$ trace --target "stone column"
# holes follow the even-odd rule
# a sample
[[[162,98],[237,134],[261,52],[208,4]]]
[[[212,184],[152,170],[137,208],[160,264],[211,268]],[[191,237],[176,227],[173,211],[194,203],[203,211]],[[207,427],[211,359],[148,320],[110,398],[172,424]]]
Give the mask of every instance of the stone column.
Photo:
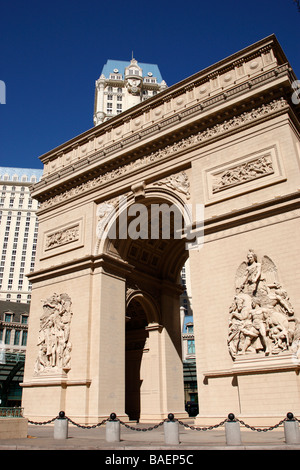
[[[182,335],[180,317],[180,291],[172,284],[165,282],[161,295],[162,323],[164,327],[161,336],[161,362],[163,382],[163,404],[164,418],[170,413],[174,414],[175,418],[180,419],[188,417],[184,407],[184,386],[183,375],[182,352]]]
[[[162,402],[162,398],[163,388],[161,370],[161,334],[163,327],[157,323],[151,323],[145,328],[148,332],[148,338],[143,352],[143,356],[141,366],[141,378],[142,382],[141,389],[141,410],[140,421],[146,422],[149,421],[160,421],[163,415]]]
[[[101,417],[108,417],[112,413],[116,413],[122,420],[125,416],[125,279],[111,271],[105,266],[105,268],[101,267],[98,273],[94,275],[92,310],[91,335],[91,351],[90,372],[92,379],[90,390],[90,405],[91,413]]]

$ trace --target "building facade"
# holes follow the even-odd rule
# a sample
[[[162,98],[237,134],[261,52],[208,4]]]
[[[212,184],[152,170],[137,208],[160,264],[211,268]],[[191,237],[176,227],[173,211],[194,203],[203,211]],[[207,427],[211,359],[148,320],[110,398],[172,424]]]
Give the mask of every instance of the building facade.
[[[26,275],[34,269],[38,231],[38,223],[36,215],[38,207],[38,202],[31,198],[30,190],[30,186],[39,181],[42,175],[42,171],[37,169],[13,168],[0,167],[0,246],[1,254],[0,277],[0,300],[4,300],[25,303],[30,302],[31,298],[31,285]]]
[[[95,87],[94,125],[97,125],[148,99],[168,87],[162,78],[157,64],[152,64],[138,63],[133,57],[130,62],[115,60],[108,60],[102,70],[100,77],[96,82]]]
[[[194,415],[198,404],[197,381],[196,365],[195,346],[194,325],[192,299],[192,291],[189,259],[188,258],[181,271],[180,278],[183,291],[180,297],[180,305],[182,328],[182,353],[183,365],[184,387],[184,394],[187,412],[191,406],[193,406],[192,413]]]
[[[33,288],[23,386],[24,416],[37,421],[52,419],[62,409],[76,422],[97,423],[114,411],[120,419],[138,418],[141,422],[159,422],[171,412],[179,419],[187,417],[184,404],[180,273],[188,258],[190,267],[199,409],[195,424],[217,424],[231,412],[253,425],[271,425],[286,416],[287,410],[300,415],[299,400],[300,337],[299,324],[300,298],[299,241],[300,105],[293,102],[295,75],[276,37],[272,35],[232,55],[89,130],[42,156],[44,171],[42,181],[34,186],[32,196],[39,201],[39,234],[35,269],[29,276]],[[152,212],[158,205],[161,209],[172,208],[173,228],[165,238],[163,221],[158,227],[158,237],[152,237]],[[181,229],[175,224],[178,214],[188,214]]]
[[[29,310],[30,306],[29,303],[9,302],[0,300],[0,407],[21,406],[22,389],[19,385],[23,380],[25,357],[27,341]]]

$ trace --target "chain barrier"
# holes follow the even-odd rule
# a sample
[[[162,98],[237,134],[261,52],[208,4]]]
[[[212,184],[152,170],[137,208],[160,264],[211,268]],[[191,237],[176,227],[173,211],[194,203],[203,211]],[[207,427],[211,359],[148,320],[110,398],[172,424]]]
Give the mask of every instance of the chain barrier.
[[[119,420],[120,424],[125,426],[128,429],[135,431],[142,432],[151,431],[158,428],[163,425],[164,422],[168,420],[164,420],[157,424],[151,427],[147,428],[139,428],[132,426],[129,425]]]
[[[66,416],[65,416],[64,412],[61,411],[58,416],[48,421],[42,422],[36,422],[29,420],[28,421],[29,424],[38,425],[44,425],[49,424],[53,422],[57,419],[65,419],[72,424],[77,427],[84,429],[91,429],[99,427],[108,421],[110,419],[105,419],[98,423],[94,425],[82,425],[73,421],[73,420]]]
[[[277,428],[283,424],[287,421],[294,421],[292,420],[299,422],[299,420],[291,413],[287,413],[287,417],[280,421],[275,425],[271,426],[267,428],[257,428],[253,426],[251,426],[247,424],[243,421],[236,418],[236,422],[237,421],[244,426],[249,429],[254,431],[261,432],[267,432],[273,430]]]
[[[220,424],[213,425],[206,427],[197,427],[192,425],[188,425],[188,424],[181,421],[178,421],[179,424],[184,426],[184,427],[188,428],[192,430],[201,431],[205,431],[215,429],[223,425],[224,425],[227,420],[227,419],[224,420],[219,423]]]
[[[177,422],[181,425],[191,430],[200,431],[206,431],[215,429],[222,426],[227,422],[239,422],[242,426],[253,431],[262,432],[266,432],[271,431],[283,425],[285,421],[296,421],[300,424],[300,420],[291,413],[287,413],[287,416],[276,424],[272,426],[265,428],[259,428],[252,426],[237,418],[231,413],[229,414],[227,419],[225,419],[218,424],[205,427],[198,427],[184,422],[176,419],[173,414],[169,414],[167,418],[155,425],[148,427],[141,428],[130,425],[118,419],[114,412],[112,413],[109,418],[104,419],[100,422],[94,425],[82,425],[75,422],[71,419],[65,416],[64,412],[60,412],[58,416],[54,418],[47,421],[41,422],[36,422],[29,420],[28,421],[29,424],[38,425],[44,425],[49,424],[53,422],[57,419],[66,419],[73,425],[82,429],[93,429],[99,427],[104,424],[108,421],[119,421],[121,425],[133,431],[144,432],[151,431],[160,427],[166,422],[172,421]]]
[[[68,421],[69,422],[75,426],[84,429],[93,429],[99,427],[108,421],[108,419],[104,419],[104,420],[94,425],[83,425],[76,423],[69,418],[67,417],[65,417]]]
[[[245,423],[244,421],[237,419],[235,420],[237,421],[244,426],[249,429],[253,431],[261,432],[265,432],[273,430],[277,428],[283,424],[287,419],[285,418],[275,425],[271,426],[267,428],[257,428],[253,426],[251,426]]]
[[[36,422],[29,420],[28,421],[29,424],[38,425],[44,425],[49,424],[55,421],[58,417],[56,417],[52,419],[47,421],[41,422]]]

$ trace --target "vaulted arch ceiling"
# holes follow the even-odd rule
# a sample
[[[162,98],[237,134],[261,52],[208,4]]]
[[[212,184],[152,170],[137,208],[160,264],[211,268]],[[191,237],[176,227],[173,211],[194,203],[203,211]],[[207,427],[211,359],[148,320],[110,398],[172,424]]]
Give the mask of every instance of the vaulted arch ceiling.
[[[135,270],[155,277],[173,282],[178,282],[181,268],[188,257],[188,252],[186,248],[185,240],[181,238],[180,230],[183,226],[183,220],[178,208],[175,207],[168,202],[157,198],[149,198],[143,200],[141,204],[144,208],[143,213],[138,214],[136,218],[129,214],[126,221],[128,232],[136,233],[139,237],[134,238],[129,235],[122,239],[111,240],[109,250],[117,253],[120,258],[134,266]],[[157,205],[163,206],[165,213],[157,213]],[[151,231],[155,225],[154,229],[155,237]],[[119,223],[116,230],[119,234]],[[168,208],[175,209],[168,212]]]

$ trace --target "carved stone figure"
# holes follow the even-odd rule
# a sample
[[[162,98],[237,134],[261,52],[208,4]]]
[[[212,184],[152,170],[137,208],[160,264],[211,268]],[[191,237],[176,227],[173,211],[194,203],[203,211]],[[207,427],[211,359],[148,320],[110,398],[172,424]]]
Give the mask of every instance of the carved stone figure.
[[[235,285],[236,293],[233,304],[230,308],[228,342],[229,351],[232,357],[249,353],[278,354],[286,350],[292,350],[292,344],[294,349],[298,329],[299,321],[294,315],[294,311],[286,291],[279,283],[277,269],[273,261],[267,256],[263,256],[262,261],[258,262],[257,256],[253,250],[248,250],[247,261],[242,262],[236,273]]]
[[[189,199],[190,195],[190,185],[187,174],[184,171],[177,174],[173,175],[172,175],[160,181],[154,183],[154,185],[165,186],[186,195],[187,199]]]
[[[115,205],[112,203],[108,203],[104,202],[97,207],[97,215],[98,219],[96,231],[97,237],[98,238],[100,239],[103,235],[104,229],[108,220],[109,215],[110,215],[115,208]]]
[[[70,353],[72,346],[69,340],[71,319],[73,314],[71,310],[71,298],[66,294],[59,294],[54,293],[51,297],[43,302],[43,313],[40,318],[40,326],[38,344],[39,349],[35,367],[35,374],[66,370],[70,369]]]
[[[255,179],[264,176],[274,173],[272,161],[269,156],[263,156],[253,161],[241,164],[233,168],[227,170],[216,176],[215,181],[213,185],[213,193],[215,193],[223,190]]]

